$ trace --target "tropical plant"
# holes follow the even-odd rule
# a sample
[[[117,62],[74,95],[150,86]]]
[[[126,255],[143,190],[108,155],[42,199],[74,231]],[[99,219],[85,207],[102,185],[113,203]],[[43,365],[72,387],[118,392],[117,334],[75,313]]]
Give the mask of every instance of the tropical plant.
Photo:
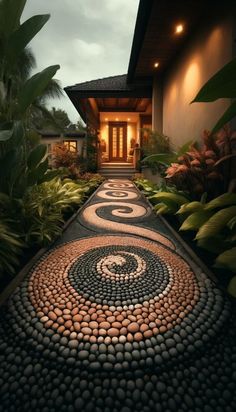
[[[10,274],[14,274],[17,266],[19,265],[19,257],[22,256],[25,245],[20,235],[13,229],[14,221],[10,221],[10,219],[4,219],[0,218],[0,278],[7,273]]]
[[[62,181],[58,178],[57,178],[33,187],[28,191],[23,199],[23,213],[25,220],[25,231],[27,243],[31,245],[45,245],[53,241],[61,232],[61,228],[64,221],[64,216],[68,211],[72,211],[81,204],[84,192],[80,186],[74,182],[68,179]]]
[[[24,153],[23,147],[17,147],[10,150],[2,157],[0,165],[0,191],[12,197],[19,198],[23,196],[28,187],[54,178],[59,173],[55,170],[48,170],[48,160],[46,154],[47,149],[45,145],[40,144],[30,151],[28,155]]]
[[[200,90],[192,102],[192,103],[199,102],[211,102],[215,101],[220,98],[225,98],[236,99],[236,58],[228,63],[221,69],[211,78],[207,82]],[[236,102],[234,101],[225,112],[212,129],[212,133],[216,133],[218,131],[229,121],[236,116]]]

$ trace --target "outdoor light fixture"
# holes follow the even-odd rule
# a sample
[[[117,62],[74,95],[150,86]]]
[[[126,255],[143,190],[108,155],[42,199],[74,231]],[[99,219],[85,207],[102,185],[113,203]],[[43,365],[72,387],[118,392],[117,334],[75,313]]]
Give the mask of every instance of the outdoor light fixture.
[[[159,62],[155,62],[154,65],[155,69],[156,68],[159,66]]]
[[[178,24],[176,27],[175,32],[177,34],[179,34],[183,32],[184,28],[182,24]]]

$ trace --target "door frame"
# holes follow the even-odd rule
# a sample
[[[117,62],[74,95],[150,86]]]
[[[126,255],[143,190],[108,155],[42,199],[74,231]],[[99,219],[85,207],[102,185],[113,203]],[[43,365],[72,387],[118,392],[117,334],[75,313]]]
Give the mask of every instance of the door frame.
[[[120,162],[127,162],[127,122],[123,121],[115,121],[113,122],[109,122],[109,161]],[[123,127],[123,158],[119,160],[112,160],[112,128],[114,127]]]

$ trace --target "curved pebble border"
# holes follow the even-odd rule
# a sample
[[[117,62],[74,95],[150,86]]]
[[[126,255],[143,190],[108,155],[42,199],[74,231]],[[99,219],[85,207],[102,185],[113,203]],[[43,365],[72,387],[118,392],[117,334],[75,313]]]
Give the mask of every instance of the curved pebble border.
[[[34,267],[12,296],[5,311],[0,312],[0,411],[99,411],[103,412],[116,411],[180,411],[235,411],[236,359],[235,321],[230,314],[232,310],[229,302],[209,279],[196,277],[186,260],[173,250],[173,244],[168,243],[168,238],[160,234],[157,242],[132,235],[108,234],[77,239],[63,244],[46,253]],[[134,194],[134,187],[130,182],[106,182],[97,194],[98,199],[106,195],[103,207],[112,207],[120,216],[127,213],[125,207],[130,207],[128,189]],[[87,206],[95,226],[94,216],[103,203],[97,203]],[[143,216],[145,205],[132,206],[133,214]],[[125,196],[129,203],[122,203]],[[83,219],[88,218],[84,209]]]

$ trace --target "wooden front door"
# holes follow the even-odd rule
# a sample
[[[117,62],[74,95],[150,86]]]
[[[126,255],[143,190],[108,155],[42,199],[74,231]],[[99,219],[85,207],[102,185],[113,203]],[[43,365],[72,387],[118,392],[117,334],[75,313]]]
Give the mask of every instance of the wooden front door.
[[[109,122],[109,160],[112,161],[127,161],[127,123],[125,122]]]

